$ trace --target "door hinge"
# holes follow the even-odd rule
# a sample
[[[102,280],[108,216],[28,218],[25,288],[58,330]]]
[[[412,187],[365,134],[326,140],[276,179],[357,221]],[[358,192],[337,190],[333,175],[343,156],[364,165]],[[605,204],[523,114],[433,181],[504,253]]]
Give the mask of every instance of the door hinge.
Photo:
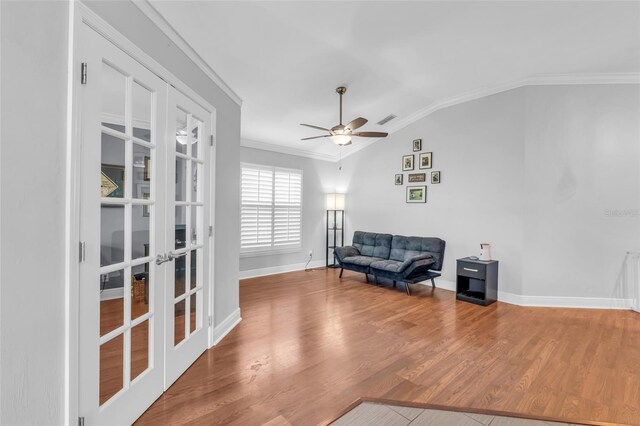
[[[214,146],[214,135],[210,135],[210,146]]]
[[[84,417],[79,417],[78,420],[78,426],[84,426]]]
[[[86,258],[86,246],[85,242],[81,241],[80,243],[79,241],[79,262],[84,262]]]
[[[209,236],[212,237],[213,235],[213,226],[209,226]]]
[[[83,85],[87,83],[87,64],[88,63],[85,62],[81,63],[81,84],[83,84]]]
[[[209,326],[213,326],[212,325],[213,320],[212,322],[212,316],[209,316],[208,318]]]

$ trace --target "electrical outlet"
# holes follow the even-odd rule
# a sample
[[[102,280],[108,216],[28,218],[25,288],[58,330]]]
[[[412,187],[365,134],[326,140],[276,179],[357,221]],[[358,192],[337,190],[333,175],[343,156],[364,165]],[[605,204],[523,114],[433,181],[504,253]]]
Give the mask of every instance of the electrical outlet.
[[[313,252],[311,249],[309,252],[309,257],[312,257],[313,256]]]

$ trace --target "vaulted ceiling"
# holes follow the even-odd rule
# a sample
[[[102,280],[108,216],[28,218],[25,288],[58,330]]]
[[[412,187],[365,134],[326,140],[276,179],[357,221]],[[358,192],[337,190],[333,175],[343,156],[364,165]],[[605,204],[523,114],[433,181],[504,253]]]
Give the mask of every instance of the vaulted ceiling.
[[[535,76],[640,73],[640,2],[593,2],[491,1],[405,2],[400,1],[350,2],[326,1],[273,2],[165,1],[152,0],[151,4],[243,100],[242,138],[267,147],[329,158],[337,155],[338,148],[327,140],[299,141],[304,137],[318,135],[316,131],[298,126],[304,122],[330,128],[338,122],[338,97],[335,93],[336,86],[347,85],[344,113],[346,122],[361,115],[370,121],[361,130],[376,131],[395,130],[432,106],[468,93],[480,92]],[[390,113],[399,116],[385,127],[374,124]],[[347,150],[356,148],[363,140],[356,140]]]

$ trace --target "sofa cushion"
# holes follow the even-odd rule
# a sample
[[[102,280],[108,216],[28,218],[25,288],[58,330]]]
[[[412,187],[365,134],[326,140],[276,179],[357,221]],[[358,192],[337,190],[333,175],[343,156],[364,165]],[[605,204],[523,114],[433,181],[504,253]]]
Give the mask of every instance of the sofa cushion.
[[[346,264],[351,264],[361,266],[368,266],[373,262],[383,260],[383,259],[375,257],[358,255],[360,256],[352,256],[346,257],[341,261]]]
[[[377,257],[383,259],[388,259],[390,253],[392,240],[393,236],[389,234],[381,234],[358,231],[355,231],[352,245],[358,249],[361,255]]]
[[[375,269],[380,270],[392,272],[396,273],[401,271],[405,266],[406,268],[405,262],[395,261],[397,260],[384,259],[386,260],[381,260],[373,262],[370,265],[371,269]]]
[[[394,235],[392,239],[389,259],[402,262],[409,260],[417,256],[428,254],[432,255],[434,259],[434,263],[432,269],[441,271],[444,252],[445,242],[438,238],[416,237],[409,237],[398,235]]]

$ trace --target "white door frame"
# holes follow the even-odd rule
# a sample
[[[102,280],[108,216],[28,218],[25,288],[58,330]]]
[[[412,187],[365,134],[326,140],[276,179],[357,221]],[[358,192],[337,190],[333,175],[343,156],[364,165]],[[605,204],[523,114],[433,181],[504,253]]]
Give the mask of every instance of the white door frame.
[[[211,193],[210,226],[214,225],[215,204],[216,118],[216,108],[119,32],[80,1],[69,1],[69,22],[67,112],[66,166],[65,241],[65,346],[64,421],[66,425],[74,426],[78,424],[79,408],[78,404],[79,384],[78,356],[79,344],[79,294],[80,190],[81,169],[79,164],[82,135],[81,82],[81,71],[82,56],[79,48],[81,44],[81,26],[87,25],[159,77],[211,113],[212,132],[214,143],[211,151]],[[214,311],[214,244],[215,228],[213,236],[209,238],[211,256],[210,260],[209,289],[209,314],[213,319]],[[208,327],[208,348],[213,345],[214,322],[210,319]],[[88,79],[92,73],[88,69]]]

